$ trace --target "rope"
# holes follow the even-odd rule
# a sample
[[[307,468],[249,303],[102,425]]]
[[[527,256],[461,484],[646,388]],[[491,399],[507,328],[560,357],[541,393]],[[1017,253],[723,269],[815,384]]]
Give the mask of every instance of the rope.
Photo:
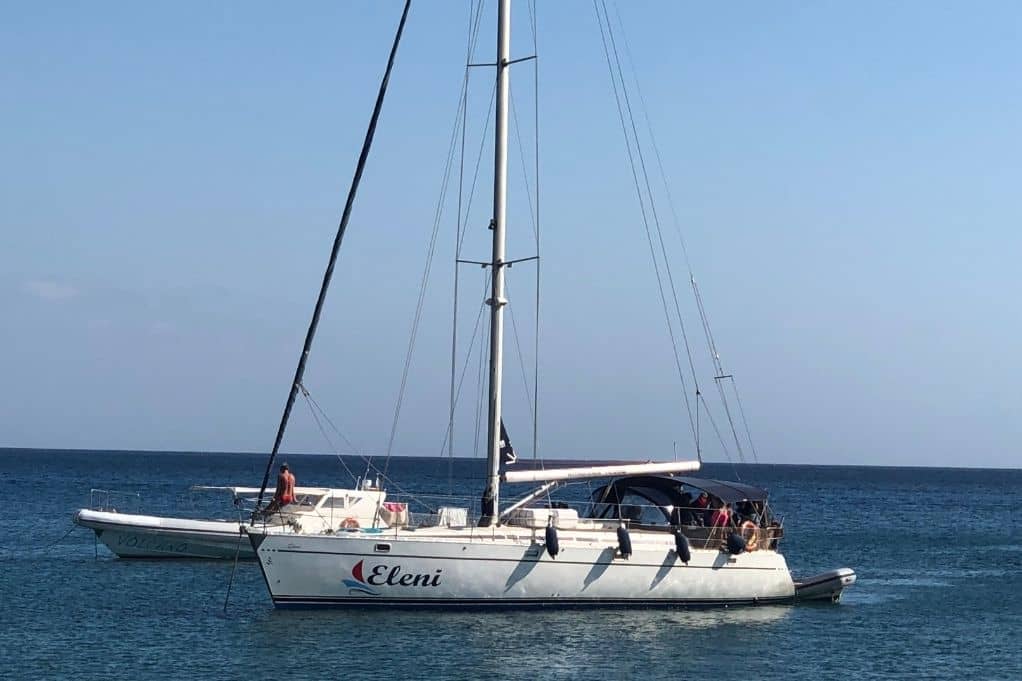
[[[38,546],[24,545],[23,544],[16,547],[0,546],[0,550],[3,550],[12,553],[27,551],[45,551],[55,546],[60,543],[70,535],[78,526],[72,523],[69,529],[55,541],[50,542]]]
[[[233,565],[230,576],[223,606],[223,612],[226,613],[232,589],[234,579],[238,565],[243,534],[239,526],[239,533]]]

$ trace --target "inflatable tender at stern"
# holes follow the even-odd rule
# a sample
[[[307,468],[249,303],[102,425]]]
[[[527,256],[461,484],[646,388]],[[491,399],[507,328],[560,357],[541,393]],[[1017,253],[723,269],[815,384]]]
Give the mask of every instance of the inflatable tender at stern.
[[[849,568],[841,568],[822,573],[818,575],[802,580],[795,580],[796,600],[801,601],[817,601],[822,600],[835,602],[839,600],[844,589],[853,585],[856,580],[855,571]]]

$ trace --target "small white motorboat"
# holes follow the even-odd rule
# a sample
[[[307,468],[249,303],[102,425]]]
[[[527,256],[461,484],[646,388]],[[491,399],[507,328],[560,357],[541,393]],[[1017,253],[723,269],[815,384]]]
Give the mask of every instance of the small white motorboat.
[[[74,514],[74,523],[94,530],[98,539],[120,558],[159,558],[254,559],[254,552],[242,533],[242,521],[221,519],[207,520],[117,512],[108,502],[93,508],[82,508]],[[310,532],[330,534],[337,531],[362,527],[385,527],[392,522],[402,522],[407,511],[404,504],[386,503],[386,493],[369,485],[363,485],[358,489],[341,489],[302,487],[296,488],[296,501],[266,515],[264,521],[286,535]],[[259,488],[241,487],[194,487],[199,491],[221,490],[229,492],[237,505],[245,498],[259,493]]]

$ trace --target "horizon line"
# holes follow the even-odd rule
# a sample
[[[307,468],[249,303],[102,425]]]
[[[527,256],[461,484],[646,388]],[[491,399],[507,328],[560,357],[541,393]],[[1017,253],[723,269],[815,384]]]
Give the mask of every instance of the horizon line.
[[[873,464],[766,462],[705,461],[701,463],[738,466],[810,466],[840,468],[901,468],[924,469],[1022,471],[1021,467],[979,466],[948,466],[909,464],[903,465]],[[0,453],[19,451],[25,452],[98,453],[125,453],[173,455],[178,454],[199,454],[249,456],[261,455],[268,457],[268,453],[253,451],[132,449],[115,448],[107,449],[24,447],[5,447],[0,447]],[[395,454],[391,456],[405,459],[474,460],[485,461],[483,457]],[[334,457],[340,456],[366,459],[367,455],[356,453],[333,453],[292,452],[278,454],[278,456],[311,456]],[[584,460],[577,459],[541,458],[542,461],[555,462],[559,461],[577,463]],[[634,460],[616,460],[631,463],[641,463],[648,459],[636,459]],[[372,458],[382,458],[386,455],[371,455]]]

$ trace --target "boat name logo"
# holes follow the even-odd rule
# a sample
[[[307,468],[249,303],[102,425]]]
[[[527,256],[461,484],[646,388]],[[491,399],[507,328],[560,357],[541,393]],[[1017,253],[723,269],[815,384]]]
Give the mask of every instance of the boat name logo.
[[[442,572],[442,568],[438,568],[432,573],[417,573],[403,572],[400,565],[378,564],[369,568],[368,577],[365,573],[364,561],[360,560],[352,569],[352,579],[344,579],[343,583],[348,587],[350,592],[355,592],[375,596],[381,595],[371,586],[410,587],[439,587]]]

